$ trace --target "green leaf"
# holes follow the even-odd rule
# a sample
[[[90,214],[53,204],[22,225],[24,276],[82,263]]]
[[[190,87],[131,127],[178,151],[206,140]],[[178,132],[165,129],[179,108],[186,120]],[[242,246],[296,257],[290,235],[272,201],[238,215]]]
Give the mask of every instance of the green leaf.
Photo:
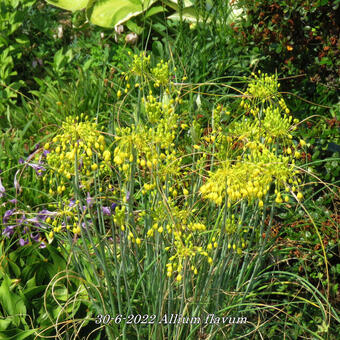
[[[189,7],[191,8],[184,8],[181,13],[177,12],[167,18],[174,20],[179,21],[182,16],[182,20],[185,20],[189,22],[197,22],[199,18],[198,18],[196,9],[193,7]],[[205,22],[210,22],[211,20],[209,17],[208,20]]]
[[[17,43],[24,45],[25,44],[29,44],[30,42],[29,38],[27,36],[23,35],[20,36],[15,39]]]
[[[117,25],[122,24],[134,17],[137,16],[148,9],[157,0],[141,0],[143,1],[135,0],[106,0],[97,2],[93,1],[89,4],[87,11],[87,15],[91,22],[96,25],[103,27],[112,28]]]
[[[11,319],[0,319],[0,330],[6,330],[8,326],[9,326],[12,321]]]
[[[89,0],[45,0],[49,3],[57,7],[71,11],[81,10],[87,7]]]
[[[41,286],[37,286],[29,288],[23,291],[23,295],[24,294],[26,299],[30,300],[35,297],[39,298],[40,299],[43,294],[40,294],[45,291],[46,287],[46,285],[39,285]]]
[[[155,6],[151,8],[146,12],[146,13],[144,17],[145,18],[147,18],[153,15],[167,11],[165,7],[161,6]]]
[[[143,27],[138,26],[133,20],[130,20],[126,22],[126,26],[127,26],[129,30],[137,34],[137,35],[141,35],[143,31]]]
[[[25,339],[36,332],[36,329],[26,330],[20,330],[16,329],[14,330],[9,330],[4,332],[0,332],[0,340],[21,340]]]
[[[6,275],[5,275],[2,283],[0,287],[0,303],[2,307],[7,315],[8,316],[15,316],[19,314],[25,315],[26,313],[26,308],[23,299],[19,296],[12,292],[10,288],[11,284],[12,283],[10,278]],[[20,322],[19,315],[18,317],[14,317],[13,322],[18,326]]]

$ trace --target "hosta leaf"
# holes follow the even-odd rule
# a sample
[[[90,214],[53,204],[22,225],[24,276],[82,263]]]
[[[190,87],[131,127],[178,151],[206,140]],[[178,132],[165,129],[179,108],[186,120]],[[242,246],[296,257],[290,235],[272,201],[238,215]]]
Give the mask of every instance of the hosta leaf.
[[[89,5],[87,12],[87,15],[90,20],[92,24],[98,25],[98,26],[110,28],[123,23],[127,21],[131,18],[137,16],[148,9],[156,0],[102,0],[98,1],[92,1]]]
[[[73,11],[80,10],[86,8],[89,2],[89,0],[45,0],[49,3],[57,7],[68,10]]]

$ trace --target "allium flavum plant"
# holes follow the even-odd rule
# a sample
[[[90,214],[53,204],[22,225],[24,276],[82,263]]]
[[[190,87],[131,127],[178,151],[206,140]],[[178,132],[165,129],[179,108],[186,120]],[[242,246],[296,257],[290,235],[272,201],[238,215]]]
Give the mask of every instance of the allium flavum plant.
[[[251,318],[259,309],[256,298],[256,290],[266,283],[262,265],[275,208],[279,205],[302,200],[300,172],[295,162],[306,142],[294,138],[298,121],[292,117],[280,93],[277,77],[259,73],[253,75],[239,105],[240,117],[236,118],[220,104],[216,105],[208,122],[210,129],[203,135],[197,119],[191,119],[184,106],[181,83],[175,83],[169,62],[160,61],[155,67],[151,66],[150,56],[142,54],[131,56],[131,66],[121,76],[121,83],[117,91],[117,115],[114,122],[114,135],[99,130],[99,125],[83,115],[68,118],[54,137],[43,147],[45,172],[43,178],[46,190],[56,202],[50,204],[54,211],[44,211],[42,228],[48,240],[69,249],[78,272],[88,284],[87,288],[96,315],[161,315],[174,313],[199,317],[210,312],[217,315],[247,314]],[[149,324],[145,328],[112,321],[109,325],[100,324],[98,330],[105,328],[109,338],[136,336],[150,339],[177,338],[197,338],[198,334],[207,334],[218,339],[230,338],[257,331],[253,324],[239,325],[235,328],[228,324],[217,327],[212,324],[198,325],[182,324],[177,327],[165,327],[161,323]],[[132,114],[122,123],[120,108],[125,105],[132,108]],[[6,190],[0,185],[1,196]],[[67,248],[68,241],[73,248]]]

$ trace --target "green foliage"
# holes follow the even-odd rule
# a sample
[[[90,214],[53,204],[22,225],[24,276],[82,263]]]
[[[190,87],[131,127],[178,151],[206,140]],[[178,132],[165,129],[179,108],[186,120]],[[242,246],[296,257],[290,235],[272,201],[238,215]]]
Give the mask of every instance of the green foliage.
[[[92,329],[86,328],[88,321],[84,323],[84,318],[89,318],[92,314],[86,310],[89,306],[85,288],[80,284],[77,276],[67,268],[65,257],[66,253],[62,253],[52,245],[44,249],[39,249],[37,244],[26,247],[18,247],[6,245],[8,243],[1,240],[0,249],[0,339],[32,339],[39,333],[45,336],[53,336],[60,329],[59,335],[64,334],[82,333],[81,329],[85,328],[84,335]],[[79,326],[81,319],[82,327]],[[63,302],[67,306],[62,306]]]
[[[127,22],[132,18],[138,16],[143,15],[145,18],[156,14],[165,11],[164,7],[160,6],[165,4],[176,10],[180,9],[176,1],[165,1],[162,5],[160,1],[154,0],[145,0],[141,1],[129,0],[125,0],[121,1],[117,0],[95,1],[81,0],[76,1],[62,0],[47,0],[47,2],[53,5],[67,10],[74,11],[84,9],[86,9],[87,16],[93,24],[108,28],[112,28]],[[139,28],[132,21],[126,25],[134,28],[139,32]],[[193,5],[191,1],[187,1],[190,4],[185,7]],[[159,2],[157,6],[152,6],[157,2]]]
[[[339,2],[299,2],[201,1],[153,1],[147,9],[132,1],[122,1],[105,18],[109,28],[94,26],[86,20],[104,9],[110,9],[116,1],[92,1],[88,10],[69,13],[48,5],[45,1],[5,0],[0,3],[0,222],[0,339],[34,339],[38,336],[58,338],[129,339],[175,339],[252,337],[333,339],[339,332],[339,248],[338,231],[339,115],[336,72],[338,52],[334,43],[337,27],[330,26]],[[218,316],[246,316],[247,324],[194,325],[128,324],[119,316],[181,313],[187,316],[205,316],[208,311]],[[284,187],[260,188],[258,179],[270,174],[269,179],[278,184],[288,174],[274,169],[285,159],[291,166],[293,155],[299,175]],[[245,91],[246,77],[255,67],[290,76],[280,80],[280,92],[270,77],[251,78],[252,86]],[[127,47],[126,35],[112,27],[117,20],[142,38],[133,46]],[[77,134],[76,117],[95,124],[85,133]],[[69,156],[77,148],[86,168],[76,168]],[[98,323],[99,315],[112,315],[118,322]],[[61,128],[66,117],[75,130],[68,135]],[[131,17],[124,6],[138,6],[137,16]],[[69,160],[65,172],[58,172],[66,156]],[[107,150],[100,150],[99,138],[104,136]],[[273,168],[262,171],[255,170],[270,162]],[[295,186],[302,191],[282,192]],[[105,171],[98,168],[106,162],[110,165]],[[310,78],[297,77],[301,70]],[[299,123],[290,118],[302,118],[309,118]],[[279,112],[267,105],[280,105]],[[233,182],[222,181],[235,175]],[[141,63],[146,49],[149,56]],[[253,161],[243,162],[247,154]],[[76,141],[86,142],[79,148]],[[224,168],[227,154],[230,161]],[[46,171],[36,169],[44,165]],[[331,21],[324,20],[329,13]]]
[[[322,84],[324,88],[321,97],[325,97],[329,91],[335,92],[339,90],[339,76],[338,71],[340,66],[339,61],[339,25],[335,22],[339,12],[339,1],[279,1],[275,0],[267,1],[257,1],[239,0],[236,4],[244,9],[247,15],[233,25],[235,33],[243,44],[252,48],[267,57],[261,67],[267,71],[272,71],[276,70],[286,76],[298,75],[305,76],[291,81],[289,90],[298,88],[300,96],[308,95],[310,99],[319,103],[320,96],[313,96],[316,84]],[[337,97],[333,95],[332,103],[337,102]]]
[[[5,0],[0,2],[0,113],[2,117],[9,103],[13,102],[13,98],[17,98],[17,92],[24,83],[22,80],[13,81],[13,77],[18,74],[14,66],[19,62],[22,57],[22,52],[29,44],[29,37],[22,30],[23,24],[28,14],[30,7],[34,4],[35,0]]]

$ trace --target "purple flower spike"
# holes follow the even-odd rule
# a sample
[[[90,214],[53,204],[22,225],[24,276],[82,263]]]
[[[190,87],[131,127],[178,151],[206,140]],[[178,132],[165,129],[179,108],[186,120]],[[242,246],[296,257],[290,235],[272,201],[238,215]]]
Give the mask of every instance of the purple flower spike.
[[[5,192],[6,191],[4,186],[2,185],[1,178],[0,179],[0,198],[4,196]]]
[[[110,216],[111,215],[111,211],[109,207],[103,206],[102,209],[103,214],[106,215]]]
[[[8,238],[10,238],[10,236],[12,236],[14,232],[14,227],[15,229],[16,225],[10,225],[12,226],[8,226],[3,230],[2,235],[3,235]]]
[[[24,238],[20,238],[19,241],[20,246],[24,246],[24,245],[28,244],[28,241],[23,239]]]
[[[13,215],[13,214],[15,210],[16,209],[13,209],[5,211],[5,214],[3,216],[3,224],[7,223],[9,219],[10,216]]]

